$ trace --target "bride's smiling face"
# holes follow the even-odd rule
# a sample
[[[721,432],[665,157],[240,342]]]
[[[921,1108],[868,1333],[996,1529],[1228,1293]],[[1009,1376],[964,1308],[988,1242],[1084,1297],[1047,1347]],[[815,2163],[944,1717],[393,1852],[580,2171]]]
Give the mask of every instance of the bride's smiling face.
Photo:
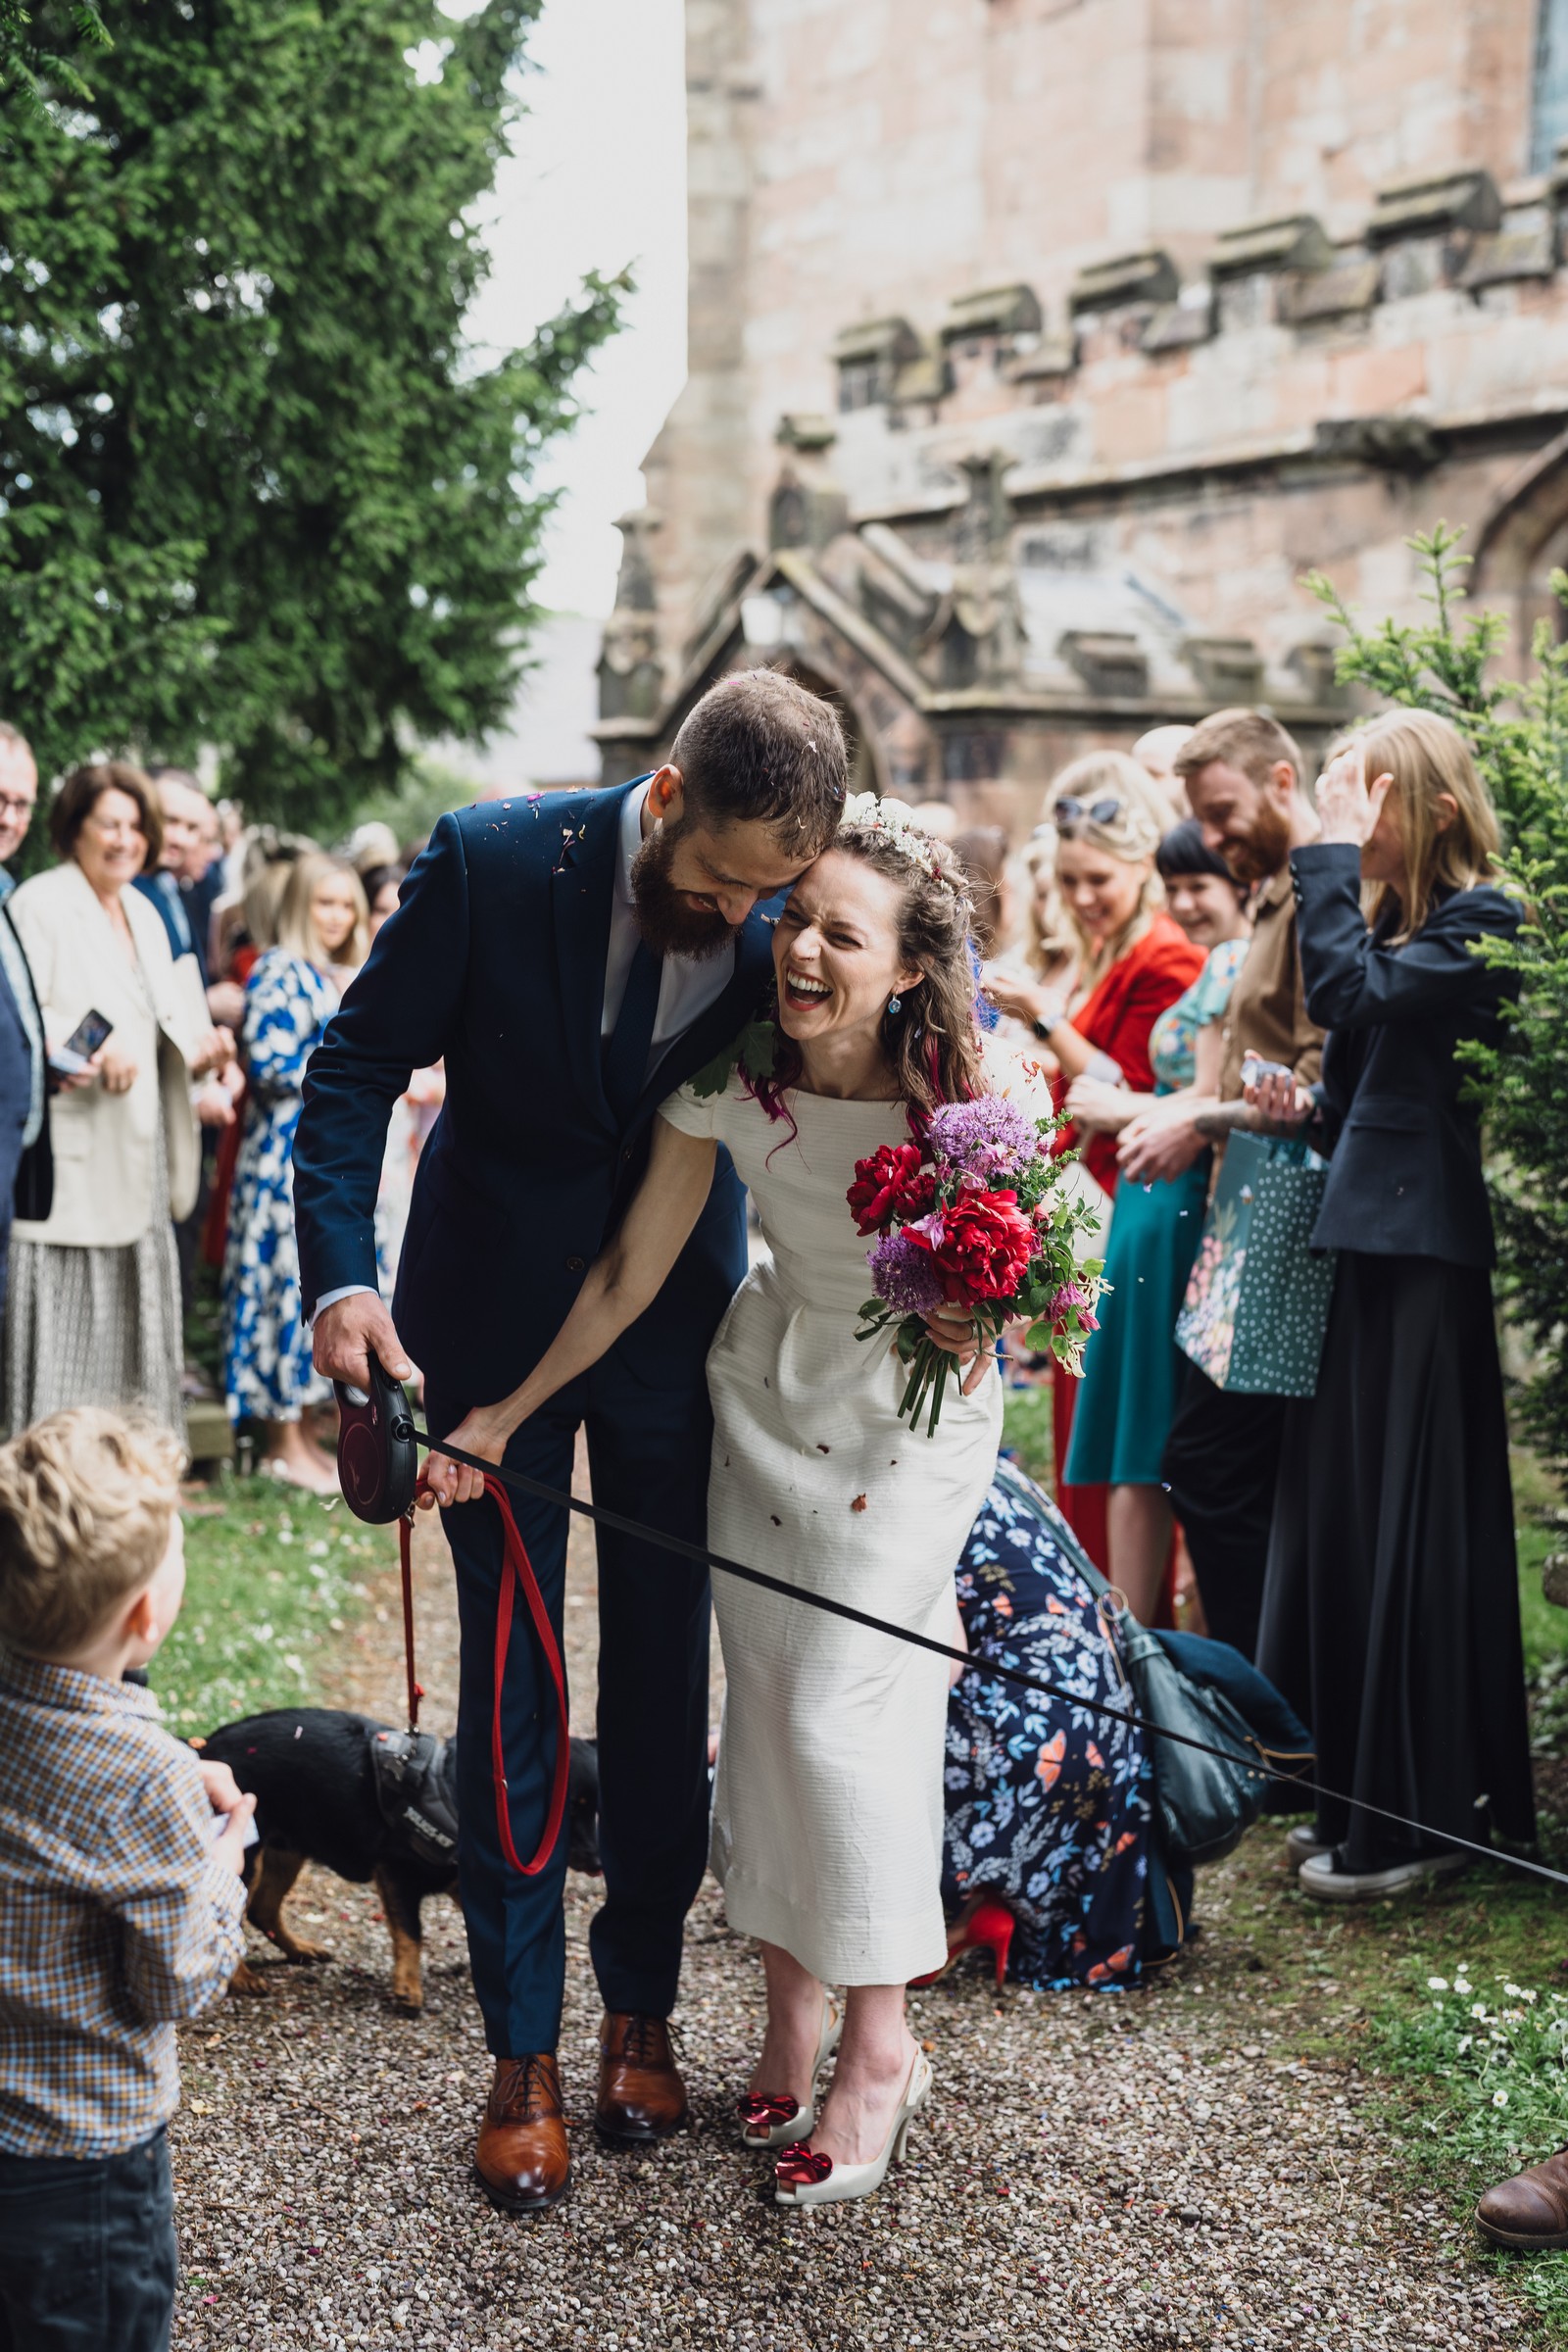
[[[773,946],[780,1022],[787,1035],[803,1046],[861,1030],[877,1031],[890,997],[916,985],[920,976],[900,952],[900,923],[905,895],[896,883],[848,853],[829,850],[799,880],[774,929]]]

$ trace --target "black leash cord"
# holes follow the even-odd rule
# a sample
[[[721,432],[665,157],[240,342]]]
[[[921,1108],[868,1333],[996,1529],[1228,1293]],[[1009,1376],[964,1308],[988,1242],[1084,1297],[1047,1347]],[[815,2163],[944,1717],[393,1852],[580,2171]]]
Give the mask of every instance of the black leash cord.
[[[1040,1691],[1113,1721],[1235,1765],[1234,1754],[1128,1712],[1115,1710],[1033,1674],[991,1660],[980,1667],[971,1654],[883,1620],[833,1597],[809,1592],[792,1583],[736,1561],[549,1486],[515,1470],[482,1459],[432,1437],[415,1424],[412,1435],[420,1446],[497,1479],[521,1494],[571,1512],[677,1555],[929,1652],[949,1662],[1003,1679],[1027,1691]],[[1247,1768],[1301,1793],[1348,1805],[1424,1837],[1568,1887],[1568,1875],[1499,1848],[1436,1830],[1367,1800],[1341,1794],[1261,1761]]]

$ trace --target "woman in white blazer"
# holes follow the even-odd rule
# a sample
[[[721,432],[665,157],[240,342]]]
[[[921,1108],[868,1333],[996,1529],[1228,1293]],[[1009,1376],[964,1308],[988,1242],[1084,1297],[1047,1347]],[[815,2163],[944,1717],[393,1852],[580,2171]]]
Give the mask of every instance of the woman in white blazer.
[[[18,887],[8,907],[33,971],[49,1050],[65,1047],[86,1014],[97,1011],[112,1025],[94,1059],[94,1082],[56,1097],[51,1113],[56,1181],[49,1218],[15,1223],[5,1355],[6,1417],[12,1430],[74,1403],[138,1404],[182,1437],[180,1291],[172,1220],[189,1212],[198,1181],[199,1148],[190,1096],[191,1079],[223,1060],[226,1046],[179,985],[160,915],[130,884],[161,850],[161,820],[153,790],[138,768],[116,760],[79,767],[66,778],[49,815],[59,865]]]

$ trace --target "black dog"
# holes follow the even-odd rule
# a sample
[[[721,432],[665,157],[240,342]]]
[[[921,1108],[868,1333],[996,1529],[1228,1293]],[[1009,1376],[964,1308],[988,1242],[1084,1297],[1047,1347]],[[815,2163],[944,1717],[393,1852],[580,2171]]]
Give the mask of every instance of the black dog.
[[[224,1726],[197,1744],[205,1759],[228,1763],[240,1788],[256,1794],[258,1842],[246,1852],[247,1918],[292,1962],[329,1959],[328,1949],[295,1936],[283,1918],[283,1906],[306,1861],[314,1862],[351,1883],[375,1883],[394,1947],[392,1999],[410,2012],[422,2007],[420,1904],[428,1895],[457,1894],[457,1824],[451,1741],[402,1733],[356,1713],[308,1707],[268,1712]],[[572,1738],[566,1822],[569,1866],[598,1875],[598,1768],[595,1742]],[[230,1984],[234,1992],[262,1992],[265,1982],[241,1962]]]

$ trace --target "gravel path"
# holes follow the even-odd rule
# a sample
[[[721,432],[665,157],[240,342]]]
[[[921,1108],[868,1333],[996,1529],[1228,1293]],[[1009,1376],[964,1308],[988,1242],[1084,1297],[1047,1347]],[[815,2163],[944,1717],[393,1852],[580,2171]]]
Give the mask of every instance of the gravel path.
[[[1020,2345],[1037,2352],[1229,2347],[1284,2352],[1521,2347],[1535,2340],[1531,2317],[1488,2275],[1463,2262],[1469,2232],[1406,2185],[1351,2062],[1293,2063],[1268,1987],[1226,1924],[1223,1870],[1204,1885],[1210,1931],[1176,1969],[1126,1996],[997,1994],[976,1970],[914,1998],[913,2021],[933,2058],[938,2096],[903,2169],[870,2203],[784,2217],[767,2201],[768,2167],[738,2147],[728,2110],[760,2031],[761,1974],[753,1948],[728,1934],[710,1883],[692,1918],[681,2012],[694,2128],[651,2156],[601,2149],[590,2131],[598,2012],[585,1946],[594,1889],[569,1883],[567,2009],[562,2055],[576,2165],[569,2203],[531,2224],[495,2214],[467,2177],[473,2135],[490,2070],[466,1982],[461,1922],[448,1904],[426,1909],[426,2011],[410,2021],[388,2007],[389,1948],[372,1894],[312,1872],[295,1893],[296,1912],[335,1946],[333,1966],[292,1970],[260,1954],[270,1997],[225,2005],[183,2034],[186,2102],[173,2132],[183,2273],[176,2346],[414,2346],[487,2352],[798,2346]],[[420,1671],[434,1727],[452,1722],[456,1639],[443,1545],[427,1526],[418,1543]],[[381,1608],[349,1642],[342,1700],[399,1720],[402,1664],[394,1574]],[[593,1554],[579,1535],[571,1562],[568,1642],[578,1690],[591,1689]]]

